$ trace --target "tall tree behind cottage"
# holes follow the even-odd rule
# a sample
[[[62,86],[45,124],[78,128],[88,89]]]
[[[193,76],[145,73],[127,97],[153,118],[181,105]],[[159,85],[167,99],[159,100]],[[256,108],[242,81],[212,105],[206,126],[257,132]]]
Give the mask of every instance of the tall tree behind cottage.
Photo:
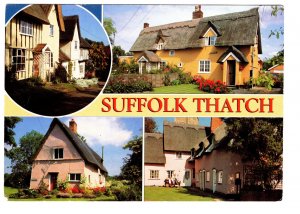
[[[263,177],[264,188],[268,189],[272,189],[272,174],[282,172],[282,168],[283,140],[283,118],[225,118],[228,134],[229,139],[233,139],[232,143],[228,147],[231,151],[235,152],[241,155],[244,162],[251,162],[254,169],[263,173],[262,177]]]
[[[17,126],[15,125],[23,120],[19,117],[5,117],[4,122],[4,141],[5,145],[12,148],[17,146],[17,145],[14,138],[15,134],[16,133],[12,130]],[[5,155],[6,157],[8,154],[8,148],[4,147]]]

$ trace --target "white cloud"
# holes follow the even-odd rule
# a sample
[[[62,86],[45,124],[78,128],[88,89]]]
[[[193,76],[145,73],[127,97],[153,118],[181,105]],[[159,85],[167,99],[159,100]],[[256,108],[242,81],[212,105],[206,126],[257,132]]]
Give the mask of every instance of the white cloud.
[[[133,134],[132,131],[128,130],[119,118],[107,117],[77,117],[73,119],[77,122],[77,130],[79,134],[83,136],[87,139],[87,143],[91,146],[103,145],[107,145],[122,146],[130,140]],[[69,119],[64,123],[69,127]]]

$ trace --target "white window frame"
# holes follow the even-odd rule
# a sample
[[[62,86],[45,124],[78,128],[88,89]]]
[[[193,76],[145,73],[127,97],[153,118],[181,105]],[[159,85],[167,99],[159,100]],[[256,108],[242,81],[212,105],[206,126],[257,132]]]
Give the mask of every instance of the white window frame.
[[[167,170],[167,177],[169,178],[173,178],[174,174],[174,170]]]
[[[69,182],[80,182],[81,178],[81,174],[79,173],[69,173]],[[74,175],[75,177],[75,179],[71,179],[71,175]]]
[[[59,160],[64,158],[64,148],[54,148],[53,151],[53,159],[55,160]],[[60,150],[62,150],[62,157],[60,157],[60,156],[59,153],[60,154],[59,151]],[[58,154],[58,158],[56,158],[56,150],[58,150]]]
[[[169,52],[169,56],[175,56],[175,50],[170,50]]]
[[[216,43],[217,36],[213,36],[209,37],[209,40],[208,45],[210,46],[214,46]]]
[[[205,178],[206,182],[210,182],[210,171],[207,171],[206,174],[206,180]]]
[[[177,66],[177,67],[182,68],[183,67],[183,63],[181,62],[179,62]]]
[[[210,73],[211,71],[211,60],[207,59],[203,59],[199,60],[199,62],[198,73]],[[206,67],[208,63],[209,61],[209,69],[210,70],[206,71]],[[201,63],[204,63],[203,68],[205,69],[201,71]]]
[[[25,71],[26,67],[26,51],[27,50],[18,48],[14,48],[12,49],[11,50],[11,62],[12,66],[16,65],[16,72]],[[13,55],[14,50],[16,51],[16,55]],[[22,67],[22,69],[17,69],[18,67]]]
[[[20,23],[20,29],[19,27],[20,34],[24,35],[33,36],[33,24],[23,20],[21,20]]]
[[[157,46],[157,50],[162,50],[163,48],[163,44],[165,43],[158,43]]]
[[[54,25],[51,25],[50,23],[49,30],[49,35],[53,37],[54,35]]]
[[[159,179],[159,170],[150,170],[150,179]]]
[[[217,176],[217,180],[218,184],[222,184],[223,180],[223,172],[221,169],[219,172],[218,170]]]
[[[182,152],[176,152],[176,158],[178,159],[182,159]]]

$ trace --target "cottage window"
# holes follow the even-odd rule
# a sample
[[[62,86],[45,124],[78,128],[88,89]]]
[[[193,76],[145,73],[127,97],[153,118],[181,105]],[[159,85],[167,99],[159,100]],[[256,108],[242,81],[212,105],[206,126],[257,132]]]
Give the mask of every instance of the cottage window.
[[[25,59],[26,61],[25,54],[25,49],[19,49],[13,48],[15,49],[12,49],[11,53],[12,65],[12,69],[17,72],[20,71],[26,70],[25,69]]]
[[[211,64],[210,60],[200,60],[199,63],[199,69],[198,73],[209,73],[210,71]]]
[[[183,67],[183,63],[181,62],[179,62],[177,66],[177,67],[182,68]]]
[[[20,33],[23,34],[29,35],[32,36],[33,34],[33,24],[25,21],[21,20],[20,25]]]
[[[177,159],[181,159],[182,157],[182,153],[180,152],[176,152],[176,157]]]
[[[159,170],[150,170],[150,179],[159,179]]]
[[[79,173],[70,173],[69,176],[69,181],[74,182],[80,182],[81,176],[81,174]]]
[[[167,61],[162,60],[160,63],[160,68],[162,68],[162,69],[166,68],[167,64]]]
[[[210,171],[207,171],[206,174],[206,182],[209,182],[210,180]]]
[[[50,25],[49,30],[50,30],[49,34],[50,36],[54,36],[54,25]]]
[[[216,42],[216,38],[218,37],[215,36],[211,36],[213,37],[209,37],[209,40],[208,45],[210,46],[214,46]]]
[[[168,178],[172,178],[174,174],[174,170],[167,170],[167,174]]]
[[[75,41],[75,46],[74,47],[76,51],[78,48],[78,41]]]
[[[221,184],[223,179],[223,171],[219,171],[218,174],[218,183]]]
[[[53,158],[56,159],[63,159],[63,148],[55,148],[54,151]]]
[[[157,50],[162,50],[163,48],[163,43],[158,43],[157,46]]]
[[[175,56],[175,50],[170,50],[169,52],[169,56]]]
[[[84,66],[82,65],[80,65],[80,73],[83,73],[84,71]]]

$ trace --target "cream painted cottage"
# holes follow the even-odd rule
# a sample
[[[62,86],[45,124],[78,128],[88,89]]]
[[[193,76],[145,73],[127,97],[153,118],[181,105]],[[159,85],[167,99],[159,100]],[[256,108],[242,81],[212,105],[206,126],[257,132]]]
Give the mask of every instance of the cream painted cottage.
[[[19,80],[29,78],[33,76],[39,76],[43,79],[48,79],[55,68],[55,62],[59,62],[59,36],[60,32],[64,32],[65,27],[62,15],[62,10],[61,5],[32,5],[21,11],[9,21],[5,29],[5,66],[10,69],[16,72],[16,78]]]
[[[37,189],[43,182],[47,185],[49,190],[55,189],[58,180],[68,181],[71,186],[79,184],[84,177],[87,185],[91,187],[101,186],[105,186],[105,176],[107,175],[107,171],[103,164],[103,159],[84,142],[80,138],[77,132],[77,123],[72,119],[69,123],[69,127],[68,127],[56,118],[54,118],[34,158],[32,169],[30,184],[30,189]]]

